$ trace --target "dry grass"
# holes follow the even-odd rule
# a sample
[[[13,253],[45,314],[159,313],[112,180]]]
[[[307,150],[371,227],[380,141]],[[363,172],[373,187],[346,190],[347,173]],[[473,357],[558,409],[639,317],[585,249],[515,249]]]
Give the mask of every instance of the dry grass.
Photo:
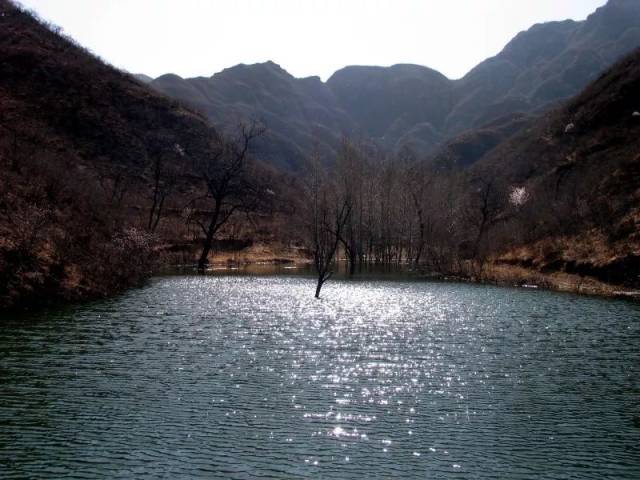
[[[538,287],[558,291],[600,296],[633,296],[634,292],[630,290],[601,282],[593,278],[570,274],[562,272],[556,272],[547,274],[531,269],[515,266],[490,264],[483,269],[483,280],[503,285]]]
[[[231,264],[236,265],[265,264],[284,264],[288,263],[302,264],[311,262],[309,257],[303,249],[292,247],[288,247],[279,243],[257,243],[242,250],[232,251],[221,251],[213,253],[209,258],[211,265],[227,265]]]

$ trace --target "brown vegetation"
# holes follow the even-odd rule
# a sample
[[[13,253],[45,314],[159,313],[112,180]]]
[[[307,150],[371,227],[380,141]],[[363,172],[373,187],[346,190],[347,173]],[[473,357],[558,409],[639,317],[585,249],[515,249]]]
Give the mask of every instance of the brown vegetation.
[[[9,1],[0,0],[0,193],[0,306],[46,303],[62,299],[82,299],[118,291],[146,277],[152,269],[154,245],[166,231],[161,223],[167,212],[180,217],[184,199],[198,193],[188,168],[192,159],[202,139],[213,135],[206,121],[201,116],[150,90],[128,75],[110,67],[30,14],[22,11]]]
[[[621,61],[574,99],[541,117],[512,116],[449,142],[434,158],[426,159],[406,146],[390,153],[374,147],[370,141],[331,140],[331,148],[319,146],[306,176],[272,170],[253,155],[255,142],[264,140],[262,129],[251,123],[225,135],[211,128],[203,116],[154,92],[134,78],[110,67],[8,1],[0,0],[0,295],[0,307],[81,299],[116,292],[145,278],[158,263],[195,264],[203,271],[212,262],[313,260],[318,274],[317,296],[334,269],[336,258],[346,258],[351,275],[367,263],[406,265],[429,274],[513,284],[528,283],[559,289],[605,293],[639,288],[640,260],[640,120],[633,113],[640,108],[640,51]]]

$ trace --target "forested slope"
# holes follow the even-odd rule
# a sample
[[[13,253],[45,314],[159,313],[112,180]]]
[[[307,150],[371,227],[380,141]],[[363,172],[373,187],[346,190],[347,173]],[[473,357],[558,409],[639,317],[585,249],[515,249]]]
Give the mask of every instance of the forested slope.
[[[518,221],[523,245],[504,255],[502,261],[547,272],[557,271],[594,277],[604,282],[637,287],[640,281],[640,50],[636,50],[615,65],[578,95],[559,108],[542,117],[518,134],[501,144],[472,167],[470,175],[481,176],[493,171],[504,184],[526,187],[529,200]]]
[[[138,203],[146,201],[146,189],[154,160],[172,150],[176,144],[188,145],[190,139],[211,134],[204,118],[150,89],[127,74],[113,68],[6,0],[0,2],[0,306],[41,302],[53,299],[78,299],[109,293],[128,286],[148,273],[150,238],[140,227],[143,223],[132,217],[131,204],[125,206],[123,200],[126,195],[138,196]]]

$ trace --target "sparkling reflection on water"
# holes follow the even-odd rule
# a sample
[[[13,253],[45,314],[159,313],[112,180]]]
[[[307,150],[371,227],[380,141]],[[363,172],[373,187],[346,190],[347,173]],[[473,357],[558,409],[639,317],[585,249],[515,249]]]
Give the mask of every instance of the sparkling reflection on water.
[[[197,277],[163,277],[114,300],[28,318],[4,319],[0,339],[0,477],[5,478],[493,478],[530,479],[640,478],[640,307],[634,304],[547,293],[454,284],[401,281],[332,282],[325,287],[323,300],[314,300],[312,280],[300,277],[223,276]]]

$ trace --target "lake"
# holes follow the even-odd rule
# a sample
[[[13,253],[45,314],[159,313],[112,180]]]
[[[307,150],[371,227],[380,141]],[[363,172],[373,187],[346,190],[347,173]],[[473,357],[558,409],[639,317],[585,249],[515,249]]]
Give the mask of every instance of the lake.
[[[303,275],[215,275],[201,277],[189,275],[159,277],[112,300],[0,319],[0,478],[311,478],[640,479],[640,304],[539,291],[385,277],[326,283],[320,300],[313,299],[314,280]]]

